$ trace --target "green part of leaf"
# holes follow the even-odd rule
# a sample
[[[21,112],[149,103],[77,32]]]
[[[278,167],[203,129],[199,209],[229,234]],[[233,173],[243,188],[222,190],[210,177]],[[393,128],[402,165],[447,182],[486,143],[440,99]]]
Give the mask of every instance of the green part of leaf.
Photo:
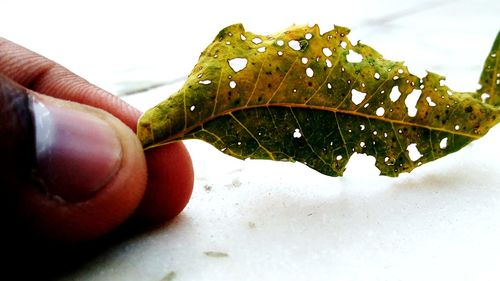
[[[500,39],[500,30],[497,35],[492,48],[485,61],[479,82],[481,87],[476,93],[475,97],[479,99],[483,99],[487,103],[497,107],[500,106]]]
[[[201,55],[198,63],[181,90],[147,112],[141,117],[137,132],[143,146],[147,148],[175,141],[194,138],[207,141],[225,153],[241,159],[246,158],[299,161],[326,175],[341,176],[351,155],[356,152],[374,156],[381,175],[394,176],[458,150],[470,142],[484,135],[499,119],[499,89],[498,38],[487,60],[481,79],[482,89],[475,93],[457,93],[442,84],[445,77],[429,72],[423,79],[411,74],[403,63],[387,60],[371,48],[359,42],[354,46],[347,38],[350,29],[337,26],[331,31],[321,34],[318,27],[295,26],[276,35],[262,36],[245,31],[241,23],[224,28]],[[490,96],[483,101],[485,91]]]

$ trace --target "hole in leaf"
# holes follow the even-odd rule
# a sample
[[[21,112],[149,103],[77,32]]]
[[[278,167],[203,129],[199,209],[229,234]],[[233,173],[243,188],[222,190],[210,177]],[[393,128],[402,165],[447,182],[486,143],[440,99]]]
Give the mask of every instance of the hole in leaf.
[[[245,58],[234,58],[229,60],[228,59],[228,63],[234,72],[238,72],[242,70],[246,67],[248,60]]]
[[[415,117],[417,113],[417,109],[416,106],[421,94],[421,90],[414,90],[406,97],[405,102],[405,104],[407,108],[408,112],[408,116],[413,117]]]
[[[360,143],[360,147],[365,148],[366,146],[365,142],[361,141]]]
[[[198,82],[201,84],[206,85],[211,84],[212,81],[210,80],[203,80]]]
[[[257,51],[261,53],[265,52],[266,48],[266,47],[263,46],[263,47],[258,48]]]
[[[352,94],[352,101],[355,105],[359,105],[365,98],[366,97],[366,93],[361,92],[354,89],[353,88],[351,92]]]
[[[296,40],[292,40],[288,42],[289,47],[293,49],[294,50],[298,51],[302,48],[300,46],[300,42]]]
[[[376,176],[380,175],[380,171],[375,165],[376,161],[375,157],[364,154],[358,153],[353,153],[350,158],[343,176],[350,177],[357,177],[372,176]]]
[[[340,44],[340,46],[344,49],[348,48],[347,47],[347,43],[344,41],[343,40]]]
[[[330,84],[328,81],[327,86],[328,89],[332,89],[332,87],[331,82]]]
[[[305,33],[305,39],[309,40],[310,39],[312,38],[312,34],[311,33],[307,33],[306,35]]]
[[[284,41],[282,40],[277,40],[276,43],[278,46],[284,46]]]
[[[296,128],[293,134],[293,137],[296,138],[301,138],[302,136],[302,134],[301,134],[299,129],[297,128]]]
[[[322,49],[324,55],[328,57],[332,55],[333,54],[331,50],[328,48],[326,47]]]
[[[347,61],[351,63],[357,63],[361,62],[363,58],[362,55],[359,54],[351,50],[349,50],[349,52],[347,56],[346,57]]]
[[[446,137],[441,140],[439,145],[441,149],[445,149],[447,147],[448,143],[448,138]]]
[[[342,155],[338,155],[336,158],[337,161],[339,161],[343,159],[343,156]]]
[[[325,60],[325,61],[328,68],[331,68],[332,66],[332,64],[330,60],[328,59]]]
[[[376,80],[380,79],[380,75],[377,71],[374,75],[374,77]]]
[[[303,58],[302,56],[301,61],[303,64],[307,64],[308,60],[308,58],[304,57]]]
[[[360,130],[363,131],[365,129],[365,125],[361,124],[360,126]]]
[[[460,129],[460,125],[456,124],[458,125],[455,125],[454,129],[458,131]]]
[[[376,111],[376,115],[379,116],[383,116],[385,112],[385,109],[383,107],[379,107]]]
[[[407,149],[409,156],[410,160],[415,161],[416,161],[422,157],[423,156],[417,148],[417,144],[415,143],[411,143],[413,144],[408,145]]]
[[[252,42],[255,44],[259,44],[263,42],[263,40],[257,37],[256,37],[252,39]]]
[[[234,81],[230,81],[229,84],[230,88],[235,88],[236,86],[236,82]]]
[[[394,86],[391,91],[390,96],[389,96],[392,102],[395,102],[400,98],[401,94],[398,88],[398,86]]]
[[[481,96],[481,99],[483,103],[487,101],[490,97],[491,96],[487,93],[483,93]]]
[[[190,110],[192,113],[194,111],[196,107],[194,106],[196,105],[191,105]]]
[[[246,39],[246,37],[242,34],[240,34],[240,39],[243,41],[247,40]]]
[[[433,102],[431,98],[432,97],[427,96],[429,97],[426,97],[426,101],[428,102],[429,106],[433,107],[436,106],[436,103]]]
[[[281,51],[279,51],[277,52],[278,56],[282,56],[283,54],[283,52]]]
[[[306,75],[309,77],[313,77],[314,73],[314,72],[309,66],[306,70]]]

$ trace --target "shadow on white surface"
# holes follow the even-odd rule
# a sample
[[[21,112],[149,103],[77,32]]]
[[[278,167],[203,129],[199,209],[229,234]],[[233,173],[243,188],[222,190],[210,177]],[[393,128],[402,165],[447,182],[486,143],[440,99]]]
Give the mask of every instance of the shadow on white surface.
[[[236,160],[222,154],[208,145],[197,141],[187,142],[198,172],[193,197],[187,209],[173,222],[164,227],[131,240],[109,252],[79,274],[79,280],[111,279],[130,280],[159,280],[164,275],[175,271],[176,280],[283,280],[323,280],[331,278],[342,280],[494,280],[498,277],[500,221],[498,214],[500,210],[500,179],[495,177],[500,150],[494,146],[499,137],[500,130],[494,129],[489,135],[461,151],[396,178],[379,177],[364,173],[366,162],[361,159],[344,178],[332,178],[321,175],[300,164]],[[207,252],[224,253],[223,257],[207,256]]]

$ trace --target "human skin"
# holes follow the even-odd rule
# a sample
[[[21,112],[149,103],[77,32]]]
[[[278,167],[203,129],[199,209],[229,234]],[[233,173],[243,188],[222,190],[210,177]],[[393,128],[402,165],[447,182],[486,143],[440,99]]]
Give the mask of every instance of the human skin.
[[[0,75],[4,76],[3,83],[34,99],[49,106],[61,108],[70,118],[73,112],[91,115],[102,121],[115,132],[121,148],[119,163],[102,187],[95,191],[90,192],[83,190],[85,197],[76,196],[77,200],[62,200],[57,196],[51,196],[50,192],[42,192],[38,183],[31,178],[19,178],[10,180],[8,189],[14,199],[12,216],[36,235],[56,240],[73,241],[95,239],[110,232],[133,215],[136,220],[155,223],[171,219],[181,212],[189,201],[193,185],[193,170],[189,153],[181,142],[175,143],[144,151],[134,133],[141,112],[114,96],[81,78],[62,66],[44,57],[5,39],[0,38]],[[79,192],[70,186],[62,186],[61,190],[65,192],[63,198]],[[0,151],[12,148],[0,147]]]

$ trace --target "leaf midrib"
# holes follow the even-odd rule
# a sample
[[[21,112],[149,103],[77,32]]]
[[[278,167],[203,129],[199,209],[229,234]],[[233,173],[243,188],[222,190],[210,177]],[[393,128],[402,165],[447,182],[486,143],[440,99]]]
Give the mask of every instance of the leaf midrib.
[[[183,136],[206,123],[223,116],[231,114],[238,111],[249,110],[259,108],[285,107],[288,108],[298,108],[320,110],[366,118],[370,120],[377,120],[394,124],[417,127],[446,133],[456,135],[467,137],[473,140],[480,138],[481,136],[458,131],[453,131],[446,129],[405,121],[385,118],[382,116],[371,115],[359,112],[336,108],[327,107],[325,106],[311,105],[288,103],[272,103],[274,104],[253,105],[229,109],[222,111],[215,115],[213,115],[175,134],[161,142],[151,146],[152,147],[161,145],[182,139]]]

